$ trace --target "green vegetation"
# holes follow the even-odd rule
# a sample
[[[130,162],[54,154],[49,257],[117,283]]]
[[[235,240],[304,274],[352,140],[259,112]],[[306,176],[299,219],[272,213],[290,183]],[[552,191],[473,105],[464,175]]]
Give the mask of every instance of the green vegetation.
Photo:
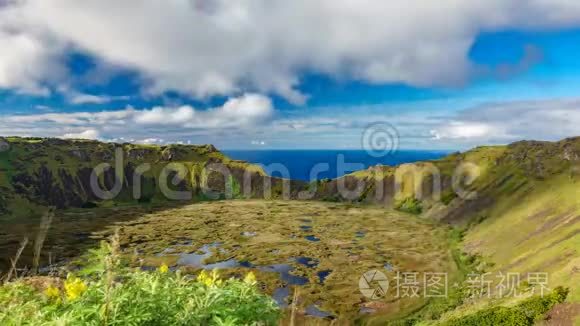
[[[101,255],[105,249],[108,253],[102,256],[99,265],[78,273],[89,274],[81,279],[70,274],[65,281],[55,278],[39,278],[23,279],[0,286],[0,324],[9,326],[14,325],[248,325],[253,324],[276,325],[281,315],[279,310],[272,299],[260,293],[254,274],[249,273],[243,280],[232,279],[221,280],[216,272],[209,274],[205,272],[200,273],[196,279],[187,278],[179,272],[173,274],[165,264],[154,272],[144,272],[137,269],[130,269],[122,266],[119,259],[110,251],[110,247],[102,247]]]
[[[156,145],[116,144],[85,140],[68,140],[44,138],[29,138],[9,137],[0,139],[9,146],[9,150],[0,153],[0,222],[11,218],[25,219],[30,216],[29,210],[22,211],[22,207],[38,205],[47,206],[54,206],[60,209],[76,207],[85,207],[92,204],[107,205],[94,194],[94,190],[90,183],[90,177],[94,168],[105,163],[114,167],[117,160],[122,160],[123,171],[110,170],[100,175],[99,181],[101,189],[111,189],[115,181],[115,175],[123,177],[121,192],[114,197],[114,204],[149,203],[167,203],[169,200],[160,189],[161,177],[166,177],[168,186],[171,190],[194,191],[201,186],[202,171],[213,164],[223,164],[234,176],[235,191],[240,192],[242,176],[247,172],[254,176],[261,177],[265,176],[264,171],[258,166],[230,159],[211,145],[174,145],[160,146]],[[207,172],[208,182],[202,186],[223,193],[226,180],[210,167]],[[145,162],[150,165],[141,173],[139,182],[134,176],[137,168]],[[136,184],[140,185],[140,197],[136,197],[133,189]],[[116,155],[120,148],[122,155]],[[15,201],[23,204],[12,205]]]
[[[445,192],[444,192],[441,197],[441,201],[444,205],[448,205],[457,197],[456,193],[450,190],[449,190]]]
[[[423,208],[422,207],[422,202],[417,199],[412,197],[408,197],[404,199],[396,202],[395,207],[395,209],[404,212],[417,215],[422,213]]]
[[[473,227],[466,233],[465,246],[471,253],[477,253],[494,264],[489,272],[505,271],[523,273],[527,271],[544,272],[549,273],[550,287],[561,286],[569,287],[571,291],[569,299],[573,302],[580,302],[580,274],[575,271],[580,264],[580,188],[580,183],[561,175],[545,181],[536,181],[526,189],[510,194],[506,194],[497,200],[494,206],[481,213],[489,217]],[[522,199],[522,192],[526,192],[526,197]]]
[[[528,299],[512,307],[506,306],[496,306],[478,311],[470,315],[465,316],[442,323],[437,324],[443,326],[490,326],[501,325],[522,326],[533,325],[537,322],[543,319],[544,315],[557,304],[562,303],[566,300],[569,290],[558,286],[551,294],[544,296],[536,296]]]
[[[240,183],[232,176],[230,176],[232,175],[228,176],[228,182],[231,186],[232,192],[231,197],[232,195],[232,199],[241,199],[242,197],[242,192]]]
[[[227,181],[215,175],[207,179],[222,200],[224,183],[232,183],[234,198],[243,198],[241,176],[246,170],[253,173],[252,195],[260,198],[264,172],[258,167],[228,158],[211,146],[153,146],[122,144],[128,168],[146,161],[153,167],[144,175],[142,197],[134,200],[126,188],[115,200],[99,201],[86,193],[86,169],[103,162],[112,162],[113,145],[91,141],[71,141],[6,137],[11,149],[0,154],[0,252],[5,253],[0,268],[15,251],[24,236],[34,240],[43,205],[58,203],[64,208],[79,207],[75,209],[59,210],[41,258],[45,264],[51,258],[74,265],[85,260],[77,257],[121,226],[120,239],[124,258],[135,255],[131,267],[143,266],[153,269],[166,265],[182,270],[183,275],[200,275],[201,266],[186,266],[178,261],[185,255],[201,252],[204,246],[210,246],[210,254],[202,263],[247,262],[246,266],[234,265],[220,271],[224,277],[244,275],[251,270],[257,274],[266,295],[282,288],[297,290],[297,311],[301,314],[312,304],[336,317],[339,322],[357,319],[361,323],[432,324],[439,322],[449,325],[496,324],[528,325],[543,318],[546,312],[563,300],[561,287],[570,289],[566,304],[580,303],[580,137],[556,142],[520,142],[506,146],[480,147],[441,159],[411,166],[403,177],[396,174],[396,167],[377,166],[345,176],[347,189],[361,180],[368,181],[359,198],[349,202],[337,191],[337,180],[321,180],[316,183],[292,184],[293,193],[316,188],[315,201],[212,201],[199,190],[200,180],[190,173],[175,189],[193,190],[193,203],[170,203],[158,190],[154,179],[169,162],[184,163],[190,171],[200,171],[210,163],[221,162],[234,171]],[[391,280],[397,271],[444,271],[450,274],[450,296],[444,299],[391,299],[376,304],[363,297],[358,290],[358,281],[363,272],[380,268]],[[516,273],[544,272],[549,274],[549,287],[557,289],[548,299],[530,298],[523,300],[479,299],[465,300],[465,275],[473,272]],[[463,163],[470,163],[478,176],[465,190],[478,193],[472,200],[466,200],[452,189],[454,170]],[[308,280],[304,285],[288,284],[277,274],[259,267],[287,264],[293,267],[289,275]],[[441,200],[430,199],[433,167],[441,173]],[[390,187],[396,179],[401,181],[401,193],[395,198],[392,189],[384,188],[385,197],[376,199],[379,181]],[[132,270],[123,277],[134,278],[169,277],[163,273],[145,273]],[[274,199],[282,195],[282,183],[274,182],[272,191]],[[317,261],[314,267],[296,262],[301,256]],[[82,279],[90,289],[99,278],[89,275]],[[33,256],[28,247],[20,260],[28,265]],[[331,271],[321,283],[318,272]],[[361,308],[373,310],[370,315],[360,315]]]
[[[317,304],[318,308],[345,322],[359,318],[359,310],[372,302],[361,294],[358,287],[360,277],[369,270],[380,269],[391,279],[395,279],[397,271],[448,272],[452,280],[460,280],[447,242],[448,230],[434,222],[374,206],[352,205],[337,203],[294,201],[232,200],[202,202],[194,204],[160,208],[149,211],[146,207],[134,206],[58,211],[45,244],[43,259],[46,263],[48,252],[59,253],[57,259],[70,261],[71,269],[75,270],[77,266],[87,269],[85,256],[78,257],[96,241],[107,238],[119,228],[119,242],[126,260],[132,262],[132,266],[155,269],[164,264],[181,270],[184,275],[199,275],[201,266],[178,263],[181,257],[200,252],[204,246],[218,243],[201,262],[207,264],[231,261],[250,263],[252,267],[231,265],[219,272],[225,279],[253,271],[262,284],[264,293],[270,294],[289,285],[289,290],[300,289],[297,311],[302,314],[308,305]],[[388,301],[373,314],[387,320],[406,315],[432,303],[424,298],[409,298],[395,299],[395,290],[392,286]],[[303,285],[290,284],[278,274],[262,267],[287,263],[292,269],[288,274],[303,281]],[[316,264],[303,264],[296,261],[300,257],[311,258]],[[12,225],[5,231],[15,234],[20,226]],[[23,263],[32,258],[27,250],[22,258]],[[330,273],[322,283],[319,272]],[[12,236],[7,238],[11,243],[17,239]],[[81,242],[75,235],[84,235]],[[4,252],[15,253],[14,248]]]

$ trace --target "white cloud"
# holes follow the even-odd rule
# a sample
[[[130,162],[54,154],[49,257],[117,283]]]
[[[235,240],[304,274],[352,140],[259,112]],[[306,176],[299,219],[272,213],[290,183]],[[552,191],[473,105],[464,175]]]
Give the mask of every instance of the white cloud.
[[[98,139],[100,134],[97,130],[93,129],[89,129],[78,133],[67,133],[62,136],[62,138],[69,139],[90,139],[95,140],[93,139]]]
[[[178,108],[174,108],[156,107],[150,110],[146,110],[142,112],[135,117],[135,122],[142,124],[155,124],[159,125],[168,124],[175,124],[179,125],[191,120],[194,116],[195,112],[195,109],[189,106],[183,106]]]
[[[68,101],[73,104],[77,105],[86,104],[103,104],[108,103],[113,101],[128,100],[131,98],[128,96],[115,96],[97,95],[81,93],[73,92],[67,95]]]
[[[310,71],[338,77],[379,83],[398,82],[421,86],[458,84],[467,79],[473,69],[466,55],[478,32],[501,29],[539,29],[578,26],[580,22],[580,3],[572,0],[499,0],[477,1],[453,0],[428,1],[420,0],[377,1],[371,0],[242,0],[238,1],[222,0],[127,0],[122,2],[110,0],[21,0],[0,9],[0,42],[4,53],[0,57],[0,87],[44,91],[41,81],[56,78],[51,67],[58,67],[57,53],[62,57],[67,48],[75,47],[113,65],[135,70],[147,81],[147,91],[153,93],[174,90],[200,97],[217,94],[232,94],[252,90],[278,93],[295,102],[303,102],[306,96],[297,90],[301,71]]]
[[[266,142],[262,140],[253,140],[249,143],[252,145],[257,146],[265,146],[266,144]]]
[[[177,108],[172,108],[158,107],[140,112],[135,115],[135,123],[147,125],[179,125],[192,128],[222,128],[228,126],[239,126],[251,124],[259,122],[269,118],[273,113],[272,101],[269,98],[255,94],[247,94],[237,98],[230,99],[222,106],[204,111],[196,111],[192,106],[184,106]]]
[[[51,79],[56,80],[61,76],[62,68],[56,59],[56,50],[49,45],[29,34],[25,34],[17,32],[11,32],[5,29],[5,23],[2,22],[3,17],[0,13],[0,89],[15,89],[17,92],[41,96],[45,96],[49,94],[49,89],[43,85],[43,81]]]
[[[33,107],[37,110],[44,111],[46,112],[53,111],[53,110],[50,106],[42,105],[36,105]]]
[[[443,128],[436,130],[432,130],[431,133],[435,139],[458,139],[481,138],[497,136],[500,131],[496,128],[490,125],[483,123],[474,122],[452,121]]]
[[[546,140],[557,140],[568,137],[580,135],[580,99],[554,99],[552,100],[503,102],[485,104],[460,112],[457,116],[449,117],[449,121],[438,126],[431,131],[434,138],[443,141],[464,141],[472,144],[491,143],[506,143],[523,139]]]
[[[143,144],[163,144],[164,142],[164,140],[163,139],[153,138],[145,138],[147,139],[137,140],[136,143]]]
[[[68,138],[95,138],[105,135],[109,139],[116,139],[121,141],[139,139],[144,143],[159,143],[164,141],[158,136],[174,135],[176,139],[194,133],[198,134],[211,131],[220,133],[226,131],[230,133],[236,130],[250,129],[259,123],[268,121],[272,116],[274,110],[270,99],[259,94],[246,94],[237,98],[230,99],[221,106],[204,110],[198,110],[189,106],[175,108],[165,107],[158,107],[150,109],[138,110],[131,107],[121,110],[93,112],[52,113],[0,116],[0,134],[5,135],[36,136],[52,136]],[[73,130],[63,135],[63,130]]]
[[[85,112],[63,113],[52,113],[23,115],[16,115],[3,117],[3,121],[10,123],[39,123],[41,122],[65,125],[100,125],[113,123],[116,124],[123,123],[123,120],[134,114],[135,109],[128,108],[127,109],[118,111]]]
[[[344,148],[360,148],[363,132],[369,124],[387,121],[396,128],[400,136],[400,148],[463,149],[483,144],[504,144],[523,139],[554,140],[580,135],[580,99],[554,99],[548,100],[490,103],[471,107],[467,110],[451,112],[444,116],[437,110],[424,110],[396,104],[352,107],[311,108],[272,115],[273,109],[269,100],[258,95],[247,95],[229,101],[221,106],[204,110],[187,107],[180,108],[136,109],[130,107],[123,110],[95,112],[52,113],[0,116],[0,135],[34,136],[71,137],[97,137],[102,140],[160,144],[180,142],[202,144],[212,143],[219,148]],[[443,100],[439,102],[429,102],[428,107],[447,106],[448,102]],[[90,134],[86,130],[94,130],[98,134]]]

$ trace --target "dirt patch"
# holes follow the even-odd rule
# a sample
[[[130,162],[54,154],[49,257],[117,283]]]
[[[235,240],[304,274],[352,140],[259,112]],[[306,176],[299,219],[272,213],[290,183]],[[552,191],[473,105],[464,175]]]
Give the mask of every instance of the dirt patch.
[[[62,288],[63,283],[62,279],[53,277],[41,276],[33,277],[23,279],[23,283],[32,287],[38,291],[42,292],[48,288],[53,287]]]
[[[546,320],[546,325],[555,326],[574,326],[574,323],[577,318],[580,317],[580,303],[565,303],[556,305],[548,314]]]
[[[565,213],[549,219],[540,227],[538,227],[535,231],[531,233],[519,242],[518,245],[533,238],[545,232],[550,231],[557,227],[559,225],[567,222],[567,221],[575,211],[572,210]]]
[[[541,251],[552,248],[553,247],[563,242],[573,238],[579,234],[580,234],[580,229],[572,232],[571,232],[565,236],[553,242],[539,251]]]
[[[531,273],[533,273],[539,271],[544,271],[559,265],[564,264],[577,254],[574,250],[569,250],[564,252],[560,255],[544,262],[533,270],[526,271],[526,274]]]
[[[537,212],[531,215],[527,218],[530,222],[537,222],[542,220],[547,216],[553,215],[555,213],[553,209],[551,208],[547,208],[549,209],[544,209]]]

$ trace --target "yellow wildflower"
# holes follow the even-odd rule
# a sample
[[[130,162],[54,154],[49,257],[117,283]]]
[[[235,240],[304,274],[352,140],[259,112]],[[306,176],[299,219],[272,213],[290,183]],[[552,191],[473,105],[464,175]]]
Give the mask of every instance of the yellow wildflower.
[[[197,281],[201,283],[207,285],[205,286],[210,286],[211,284],[211,279],[207,274],[205,270],[204,270],[198,275],[197,280]]]
[[[163,263],[159,268],[159,272],[163,274],[167,273],[169,270],[169,268],[167,264]]]
[[[204,270],[198,275],[197,280],[199,282],[209,287],[213,286],[217,286],[221,285],[222,281],[220,280],[219,279],[219,275],[217,271],[218,270],[212,270],[211,276],[210,274],[209,274]]]
[[[80,279],[72,276],[69,276],[65,282],[64,285],[66,295],[68,300],[75,300],[82,296],[87,289],[87,285]]]
[[[256,277],[253,272],[250,272],[245,276],[244,281],[245,283],[250,284],[255,284],[256,282]]]
[[[53,286],[49,286],[49,287],[45,289],[44,293],[48,299],[53,300],[58,300],[60,297],[60,292],[59,288]]]

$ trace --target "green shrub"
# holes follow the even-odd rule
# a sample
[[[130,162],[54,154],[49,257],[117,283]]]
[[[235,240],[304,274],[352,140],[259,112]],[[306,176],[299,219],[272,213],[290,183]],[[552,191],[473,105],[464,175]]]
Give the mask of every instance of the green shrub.
[[[422,206],[421,202],[417,199],[412,197],[408,197],[395,203],[395,209],[404,212],[419,215],[422,211]]]
[[[532,325],[541,320],[546,313],[551,310],[554,305],[564,302],[570,290],[560,287],[556,287],[549,295],[532,297],[513,307],[505,307],[501,306],[484,309],[473,314],[452,320],[442,324],[446,326],[492,326],[499,325],[522,326]]]
[[[243,197],[243,196],[240,183],[231,175],[229,175],[228,180],[228,182],[232,188],[232,198],[237,199],[239,199]]]
[[[445,205],[447,206],[448,205],[457,197],[456,193],[453,191],[447,191],[443,193],[441,197],[441,202]]]
[[[210,275],[203,272],[195,279],[188,278],[179,272],[173,273],[165,265],[155,272],[146,272],[134,269],[121,268],[115,261],[114,256],[107,255],[101,266],[107,267],[101,270],[97,264],[81,279],[71,275],[64,281],[48,286],[42,291],[28,285],[32,279],[24,279],[0,286],[0,325],[250,325],[254,324],[267,325],[276,325],[280,317],[280,312],[273,299],[259,292],[254,275],[249,273],[244,280],[220,280],[216,272]]]

